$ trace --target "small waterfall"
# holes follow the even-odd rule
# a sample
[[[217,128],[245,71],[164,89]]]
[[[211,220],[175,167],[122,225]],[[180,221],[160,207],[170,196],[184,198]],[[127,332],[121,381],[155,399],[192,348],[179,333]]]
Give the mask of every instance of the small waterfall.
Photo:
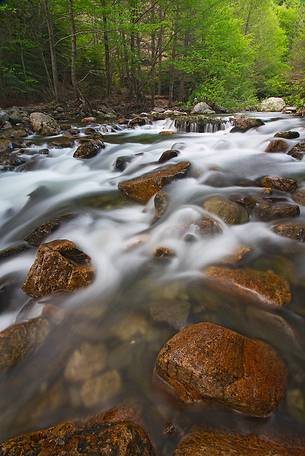
[[[175,119],[175,126],[178,132],[182,133],[186,132],[187,133],[215,133],[221,130],[224,130],[229,127],[233,125],[229,118],[215,118],[199,116],[183,116]]]

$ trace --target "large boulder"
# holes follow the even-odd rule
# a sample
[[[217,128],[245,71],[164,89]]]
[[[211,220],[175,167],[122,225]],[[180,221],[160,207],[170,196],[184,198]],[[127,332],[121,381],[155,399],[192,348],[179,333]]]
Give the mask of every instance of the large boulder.
[[[291,293],[289,285],[285,279],[271,271],[261,271],[250,268],[234,269],[217,266],[212,266],[208,268],[207,274],[208,278],[212,280],[218,288],[220,288],[226,292],[230,292],[246,298],[254,299],[267,306],[275,308],[281,308],[289,304],[291,300]]]
[[[285,140],[281,139],[275,139],[271,141],[270,141],[266,149],[265,148],[265,152],[272,153],[276,153],[285,152],[289,149],[289,145]]]
[[[284,364],[272,347],[262,341],[251,339],[221,326],[210,323],[199,323],[188,326],[171,338],[162,348],[157,357],[156,369],[159,376],[172,387],[177,396],[186,403],[198,403],[209,399],[252,416],[264,417],[270,415],[276,408],[285,395],[287,383],[287,372]]]
[[[90,258],[75,245],[72,241],[66,240],[57,240],[44,244],[39,247],[35,261],[31,268],[23,285],[23,290],[30,296],[37,298],[49,295],[56,292],[71,292],[76,289],[88,286],[92,283],[94,276],[94,270],[91,264]]]
[[[0,332],[0,372],[12,367],[38,348],[46,338],[49,333],[50,327],[46,318],[40,317],[23,322],[15,324]]]
[[[294,179],[286,177],[278,176],[264,176],[261,178],[257,179],[257,184],[260,186],[277,190],[285,192],[294,192],[297,188],[297,181]]]
[[[89,140],[79,145],[79,146],[73,155],[74,158],[83,159],[88,159],[92,158],[98,154],[101,149],[105,147],[104,143],[100,141]]]
[[[227,433],[217,430],[211,430],[207,431],[198,429],[193,431],[181,440],[173,456],[264,456],[305,456],[305,449],[304,445],[300,445],[296,442],[284,440],[280,442],[251,434],[247,435],[232,433]]]
[[[215,111],[205,102],[198,102],[193,108],[191,113],[194,114],[215,114]]]
[[[266,99],[261,102],[261,111],[268,112],[280,112],[284,109],[286,104],[283,98],[277,97],[271,97]]]
[[[50,116],[46,114],[39,112],[35,112],[30,115],[30,120],[32,127],[33,131],[38,134],[46,136],[59,134],[60,130],[60,128],[56,120]]]
[[[226,198],[221,196],[213,196],[204,201],[203,208],[209,212],[216,215],[220,218],[226,223],[230,225],[240,224],[247,223],[249,219],[248,213],[245,208],[237,203]]]
[[[236,116],[233,120],[233,128],[231,129],[231,133],[238,132],[245,132],[252,128],[256,128],[261,126],[265,124],[264,123],[261,119],[253,118],[255,117],[250,117],[243,115],[238,115],[240,116]]]
[[[273,226],[272,229],[275,233],[281,236],[286,237],[290,239],[302,242],[305,242],[305,223],[291,223],[287,222],[289,223],[279,223]]]
[[[191,164],[187,160],[176,164],[157,169],[151,172],[127,181],[120,182],[119,188],[122,193],[129,198],[135,201],[143,204],[147,203],[152,196],[153,196],[166,185],[170,183],[175,179],[185,177],[190,169]]]
[[[130,421],[118,421],[115,419],[110,421],[106,421],[108,415],[100,414],[93,418],[78,422],[68,422],[43,430],[38,431],[13,438],[0,444],[0,454],[7,456],[27,455],[36,456],[48,455],[75,456],[109,456],[154,456],[154,451],[151,443],[148,437],[142,428],[138,425]]]

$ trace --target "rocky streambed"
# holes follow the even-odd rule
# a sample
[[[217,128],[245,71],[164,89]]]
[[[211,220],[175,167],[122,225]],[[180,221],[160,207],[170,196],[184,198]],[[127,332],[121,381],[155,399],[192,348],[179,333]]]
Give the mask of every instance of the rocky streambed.
[[[302,118],[279,113],[255,113],[204,121],[196,116],[190,119],[184,113],[143,115],[108,126],[90,118],[63,124],[42,113],[20,114],[18,119],[3,118],[1,133],[0,257],[0,455],[173,455],[177,456],[236,455],[305,455],[305,332],[304,328],[305,258],[305,122]]]

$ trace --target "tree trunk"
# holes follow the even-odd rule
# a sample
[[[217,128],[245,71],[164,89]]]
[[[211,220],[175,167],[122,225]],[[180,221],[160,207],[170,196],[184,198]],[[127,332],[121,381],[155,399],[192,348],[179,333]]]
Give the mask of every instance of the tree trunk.
[[[103,37],[104,43],[105,59],[106,81],[106,89],[107,95],[108,97],[111,93],[112,80],[110,62],[110,55],[109,36],[107,31],[108,25],[107,14],[105,9],[107,5],[106,4],[106,0],[101,0],[103,11],[102,15],[103,17],[103,26],[104,30]]]
[[[53,91],[55,100],[58,101],[59,97],[58,88],[58,80],[57,61],[55,48],[54,41],[54,37],[53,26],[51,17],[50,13],[48,0],[42,0],[44,8],[48,31],[49,39],[49,43],[51,62],[52,73],[53,85]]]
[[[74,7],[74,0],[68,0],[69,12],[70,19],[71,33],[71,81],[73,89],[75,99],[79,98],[78,97],[78,88],[76,72],[76,67],[77,49],[77,45],[76,28],[75,24]]]

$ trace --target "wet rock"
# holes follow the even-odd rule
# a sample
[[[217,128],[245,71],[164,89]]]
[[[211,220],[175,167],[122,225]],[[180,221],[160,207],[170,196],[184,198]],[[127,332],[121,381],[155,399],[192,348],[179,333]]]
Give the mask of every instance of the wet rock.
[[[0,444],[0,454],[7,456],[31,456],[53,455],[60,456],[78,456],[81,454],[85,456],[154,456],[154,450],[148,437],[142,428],[130,420],[118,422],[105,421],[103,413],[92,418],[83,421],[75,422],[68,422],[43,430],[13,438]]]
[[[68,361],[66,366],[64,375],[66,380],[73,383],[86,381],[105,369],[106,365],[107,357],[107,352],[105,346],[102,344],[93,344],[84,342],[78,349],[74,351]]]
[[[91,378],[84,382],[81,388],[80,395],[83,405],[88,408],[94,407],[100,404],[106,403],[115,397],[120,393],[122,386],[122,380],[120,375],[117,370],[112,370]]]
[[[268,201],[262,201],[258,203],[255,209],[255,215],[261,220],[265,221],[269,221],[281,218],[296,217],[300,215],[300,209],[298,205],[287,202],[276,202],[272,203]]]
[[[292,194],[292,199],[298,204],[305,206],[305,189],[300,189],[296,191]]]
[[[297,188],[297,181],[294,179],[286,177],[276,176],[265,176],[257,180],[257,184],[260,186],[270,188],[281,191],[286,192],[294,192]]]
[[[198,229],[200,235],[203,236],[213,236],[222,233],[222,229],[219,222],[212,218],[213,217],[204,216],[198,220],[195,224],[195,225]]]
[[[122,317],[119,321],[114,324],[111,332],[113,336],[119,339],[124,342],[129,342],[134,339],[146,337],[150,329],[150,325],[148,321],[142,314],[138,313],[132,313]]]
[[[54,119],[50,116],[46,114],[38,112],[35,112],[30,115],[30,121],[34,132],[45,136],[59,134],[60,130],[60,128],[58,124],[55,119]]]
[[[261,102],[261,110],[265,112],[280,112],[284,109],[286,104],[283,98],[277,97],[269,97]]]
[[[290,239],[302,242],[305,242],[305,224],[303,223],[278,223],[272,227],[272,230],[277,234],[281,236],[286,237]]]
[[[0,110],[0,128],[5,122],[9,121],[9,116],[7,112],[2,110]]]
[[[302,160],[304,156],[305,152],[305,142],[301,143],[299,143],[292,148],[287,154],[298,160]]]
[[[230,225],[240,224],[249,222],[248,212],[243,207],[236,203],[224,197],[220,196],[214,196],[207,199],[204,203],[203,208],[209,212],[216,215],[222,219],[226,223]]]
[[[169,165],[130,180],[124,181],[119,183],[119,190],[127,197],[135,201],[143,204],[147,203],[152,196],[153,196],[166,185],[170,183],[175,179],[185,177],[189,170],[191,165],[190,162],[184,161],[186,162],[181,162],[174,165]]]
[[[256,128],[261,126],[265,123],[260,119],[244,116],[246,115],[239,115],[241,116],[237,116],[233,119],[233,123],[234,127],[233,127],[230,132],[232,133],[237,132],[245,132],[252,128]]]
[[[253,456],[305,456],[305,448],[300,446],[295,442],[285,440],[284,442],[275,441],[251,434],[247,435],[243,435],[234,433],[226,433],[222,431],[215,430],[211,431],[199,430],[194,430],[181,441],[174,453],[174,456]]]
[[[205,102],[198,102],[193,108],[191,113],[194,114],[215,114],[215,111]]]
[[[265,150],[265,152],[272,153],[286,152],[289,148],[289,144],[285,141],[282,139],[277,139],[269,142],[269,144]]]
[[[238,204],[242,206],[246,209],[248,213],[251,213],[255,206],[256,206],[257,202],[256,198],[250,195],[239,195],[230,198]]]
[[[160,219],[165,213],[168,207],[169,203],[169,194],[162,190],[157,193],[156,194],[154,199],[155,213],[154,222]]]
[[[277,133],[273,136],[277,137],[290,140],[298,138],[301,135],[298,132],[294,131],[281,131]]]
[[[49,333],[50,327],[47,319],[41,317],[13,325],[6,329],[0,332],[0,372],[14,366],[16,364],[38,348],[44,341]]]
[[[164,130],[160,132],[159,135],[164,136],[170,136],[175,134],[175,132],[171,130]]]
[[[116,159],[114,167],[117,170],[123,172],[131,161],[135,158],[134,157],[129,155],[130,156],[121,156]]]
[[[168,341],[162,348],[157,357],[156,369],[159,376],[173,388],[177,396],[183,401],[187,403],[201,402],[207,400],[212,400],[252,416],[264,417],[270,415],[276,408],[285,395],[287,383],[287,373],[284,364],[272,347],[262,341],[248,338],[240,334],[223,327],[210,323],[198,323],[185,328]]]
[[[81,144],[80,145],[74,153],[73,157],[75,158],[82,159],[88,159],[92,158],[98,154],[101,149],[105,147],[103,143],[98,141],[91,140]]]
[[[167,323],[175,328],[181,328],[187,321],[189,314],[191,306],[189,302],[185,300],[181,299],[173,300],[167,299],[169,300],[159,300],[151,302],[149,306],[150,313],[153,320],[159,322],[163,322]]]
[[[172,150],[168,150],[164,152],[163,152],[158,161],[160,163],[164,163],[178,156],[180,152],[176,150],[170,149]]]
[[[68,240],[56,240],[40,246],[37,253],[36,259],[29,272],[22,288],[30,296],[37,298],[49,295],[56,292],[71,292],[79,288],[85,287],[91,284],[94,278],[94,270],[91,264],[91,260],[85,253],[78,249],[74,243]]]
[[[281,308],[289,304],[291,300],[291,294],[288,282],[283,278],[271,271],[261,271],[249,268],[237,269],[232,269],[224,267],[219,267],[213,266],[208,268],[207,273],[208,278],[214,280],[216,285],[225,291],[235,293],[243,297],[248,297],[256,300],[267,306],[277,308]]]
[[[115,191],[93,194],[74,199],[74,203],[76,207],[87,207],[97,209],[109,210],[118,207],[126,206],[129,203],[119,191],[115,190]]]
[[[90,117],[86,117],[81,120],[82,123],[86,124],[90,124],[95,122],[96,120],[96,118],[91,116]]]
[[[305,420],[305,399],[303,393],[300,389],[295,388],[295,389],[288,390],[287,395],[287,406],[289,414],[299,421],[304,422]]]
[[[253,249],[249,247],[240,247],[232,254],[225,257],[222,261],[223,264],[230,265],[234,266],[240,263],[246,258],[253,252]]]
[[[69,137],[64,136],[62,137],[57,139],[50,142],[49,143],[51,147],[60,148],[72,148],[74,145],[74,140],[69,138]]]
[[[128,122],[128,126],[132,127],[139,126],[143,126],[149,123],[149,121],[147,117],[134,117],[136,118],[132,119]]]
[[[57,218],[53,220],[51,220],[39,226],[33,230],[30,234],[26,236],[24,240],[33,246],[38,247],[49,235],[53,233],[59,228],[62,221],[62,218]]]
[[[175,257],[176,253],[174,250],[166,247],[157,247],[153,253],[153,256],[157,258],[171,258]]]

